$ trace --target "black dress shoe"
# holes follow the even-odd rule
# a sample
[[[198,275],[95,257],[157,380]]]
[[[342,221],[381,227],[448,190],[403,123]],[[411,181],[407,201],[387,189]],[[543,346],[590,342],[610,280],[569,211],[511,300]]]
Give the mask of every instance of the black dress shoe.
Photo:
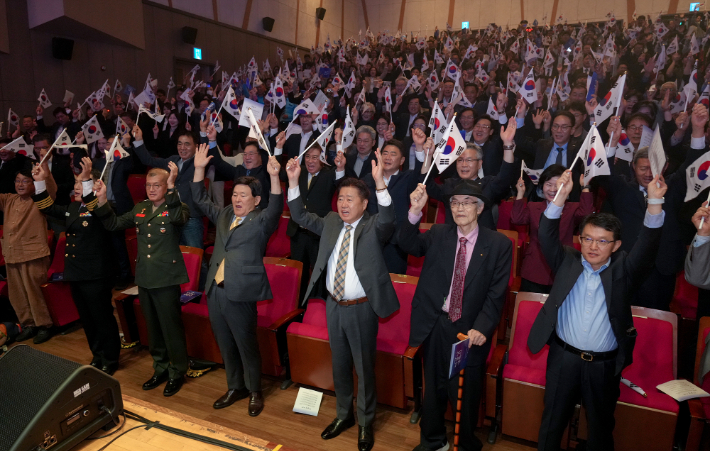
[[[105,365],[101,366],[100,370],[105,373],[111,376],[117,371],[118,367],[118,363],[114,363],[114,364]]]
[[[168,397],[172,396],[178,392],[181,388],[184,382],[184,376],[174,379],[169,379],[163,392],[164,396]]]
[[[167,371],[164,373],[159,375],[154,373],[153,377],[146,382],[142,385],[143,390],[151,390],[156,388],[164,382],[168,380],[168,375]]]
[[[213,407],[215,409],[221,409],[229,406],[236,402],[249,396],[250,393],[248,389],[245,388],[241,389],[230,389],[220,398],[214,402]]]
[[[322,433],[321,436],[324,440],[328,440],[336,437],[346,430],[355,425],[355,421],[354,417],[350,417],[349,419],[344,420],[336,419],[328,426],[325,429]]]
[[[53,334],[51,330],[51,327],[43,327],[38,329],[38,331],[36,336],[34,337],[33,342],[35,344],[41,344],[47,341],[52,338]]]
[[[102,366],[101,359],[100,357],[94,357],[90,363],[89,365],[98,369],[101,369]]]
[[[20,342],[25,341],[36,336],[38,332],[38,328],[34,326],[26,326],[28,327],[24,327],[22,331],[15,339],[16,342]]]
[[[251,393],[250,401],[248,407],[248,412],[250,416],[254,417],[259,415],[262,411],[264,407],[264,399],[261,391],[257,391]]]
[[[373,448],[374,444],[374,433],[371,425],[369,426],[359,426],[358,437],[358,451],[369,451]]]

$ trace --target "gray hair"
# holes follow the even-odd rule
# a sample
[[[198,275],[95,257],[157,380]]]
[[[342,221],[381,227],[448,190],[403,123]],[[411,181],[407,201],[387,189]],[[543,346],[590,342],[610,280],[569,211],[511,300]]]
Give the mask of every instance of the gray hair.
[[[644,146],[646,147],[639,148],[636,152],[633,157],[633,161],[632,162],[634,166],[636,165],[638,160],[643,158],[644,159],[648,159],[649,155],[648,154],[649,150],[648,146]]]
[[[365,133],[369,134],[373,142],[376,142],[377,136],[377,132],[370,126],[366,125],[362,125],[357,129],[356,133],[356,137],[360,135],[361,133]]]
[[[481,147],[476,144],[471,142],[467,142],[467,146],[466,149],[468,150],[470,149],[475,151],[476,153],[477,159],[481,160],[483,157],[483,151]]]

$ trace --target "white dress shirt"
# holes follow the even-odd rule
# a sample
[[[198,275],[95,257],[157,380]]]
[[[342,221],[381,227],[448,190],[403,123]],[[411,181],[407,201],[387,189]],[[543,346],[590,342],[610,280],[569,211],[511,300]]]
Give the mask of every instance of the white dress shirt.
[[[302,132],[301,135],[300,148],[299,155],[301,155],[304,151],[307,146],[308,142],[310,138],[313,133],[313,131],[309,131],[311,132]]]

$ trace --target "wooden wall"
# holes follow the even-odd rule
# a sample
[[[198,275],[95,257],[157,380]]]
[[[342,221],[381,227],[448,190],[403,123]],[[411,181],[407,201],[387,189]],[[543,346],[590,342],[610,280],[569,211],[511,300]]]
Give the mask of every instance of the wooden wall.
[[[255,55],[260,64],[267,56],[273,67],[278,60],[276,48],[281,47],[286,54],[293,45],[241,30],[200,17],[152,3],[143,3],[146,49],[140,50],[132,47],[91,40],[75,39],[73,56],[70,61],[56,60],[51,53],[51,41],[53,34],[29,29],[26,0],[0,0],[0,7],[6,3],[9,44],[9,54],[0,54],[0,121],[7,122],[7,112],[10,107],[19,115],[34,114],[39,93],[44,88],[55,107],[60,104],[66,89],[75,93],[77,101],[82,102],[92,92],[100,88],[107,77],[112,88],[116,77],[125,85],[141,89],[149,72],[159,81],[159,86],[164,88],[173,72],[175,58],[192,61],[193,46],[182,42],[181,30],[184,25],[198,29],[196,46],[202,48],[203,64],[213,64],[218,61],[222,68],[231,73]],[[98,27],[105,20],[131,21],[130,17],[104,18],[96,22]]]

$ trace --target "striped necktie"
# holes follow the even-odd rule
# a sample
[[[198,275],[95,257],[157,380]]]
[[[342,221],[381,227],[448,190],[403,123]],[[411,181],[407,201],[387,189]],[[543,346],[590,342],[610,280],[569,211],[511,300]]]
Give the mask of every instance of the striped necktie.
[[[214,279],[218,286],[223,282],[225,277],[224,274],[224,267],[225,259],[223,259],[219,266]],[[236,217],[232,222],[230,226],[230,231],[240,225],[243,220],[244,219],[240,217]]]
[[[344,294],[345,280],[349,251],[352,225],[347,224],[339,252],[334,280],[334,296],[336,301],[342,300]]]

